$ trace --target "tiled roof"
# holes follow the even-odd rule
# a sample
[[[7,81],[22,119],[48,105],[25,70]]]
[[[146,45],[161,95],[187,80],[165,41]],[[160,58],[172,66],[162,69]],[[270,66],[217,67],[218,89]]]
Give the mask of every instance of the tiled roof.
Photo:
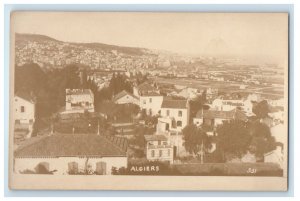
[[[91,95],[93,94],[91,90],[89,89],[66,89],[66,95],[84,95],[86,94]]]
[[[162,135],[144,135],[146,141],[166,141],[167,140],[166,136]]]
[[[199,110],[196,115],[196,118],[202,118],[202,117],[206,119],[212,119],[216,118],[225,119],[239,119],[244,121],[248,119],[247,118],[246,114],[242,111],[237,109],[234,109],[230,111],[226,111],[210,110]]]
[[[137,99],[137,97],[136,97],[132,94],[124,90],[114,96],[113,101],[115,101],[127,95],[131,96]]]
[[[161,96],[158,89],[153,86],[150,84],[146,82],[144,83],[143,83],[138,86],[137,87],[138,91],[141,96]]]
[[[138,86],[137,87],[138,90],[141,91],[156,91],[157,89],[148,83],[145,82],[143,83]]]
[[[164,98],[162,103],[161,108],[174,108],[183,109],[187,108],[187,100],[175,100],[167,98]]]
[[[32,103],[35,103],[36,101],[36,97],[33,95],[29,93],[23,91],[19,91],[15,93],[15,96],[17,96]]]
[[[148,91],[150,92],[145,92],[141,93],[141,96],[162,96],[159,92],[153,91]]]
[[[55,135],[39,137],[41,139],[29,139],[34,142],[19,147],[14,153],[15,157],[23,158],[32,157],[73,157],[88,156],[93,157],[112,156],[110,157],[119,156],[126,156],[127,144],[127,140],[123,138],[119,138],[112,136],[107,136],[92,134],[53,134]]]

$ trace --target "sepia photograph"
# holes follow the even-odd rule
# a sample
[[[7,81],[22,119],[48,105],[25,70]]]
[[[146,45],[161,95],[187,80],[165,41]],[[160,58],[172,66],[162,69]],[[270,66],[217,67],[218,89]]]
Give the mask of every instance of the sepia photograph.
[[[9,181],[11,189],[108,190],[203,190],[286,191],[288,178],[288,30],[288,13],[234,13],[168,12],[40,12],[19,11],[11,13],[10,34],[10,146]]]

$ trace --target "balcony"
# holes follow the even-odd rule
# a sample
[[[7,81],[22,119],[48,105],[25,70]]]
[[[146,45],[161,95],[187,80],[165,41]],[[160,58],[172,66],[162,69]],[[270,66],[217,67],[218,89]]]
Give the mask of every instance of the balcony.
[[[173,146],[168,144],[169,145],[147,145],[147,149],[153,149],[166,148],[173,148]]]

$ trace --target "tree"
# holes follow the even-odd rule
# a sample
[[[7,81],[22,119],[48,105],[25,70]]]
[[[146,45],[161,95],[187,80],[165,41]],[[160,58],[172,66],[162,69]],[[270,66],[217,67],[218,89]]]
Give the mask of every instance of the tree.
[[[46,84],[47,76],[39,66],[38,64],[33,63],[31,64],[23,64],[25,65],[18,67],[17,65],[15,68],[15,92],[21,91],[32,92],[35,94],[37,94],[47,86],[45,86]]]
[[[151,135],[156,131],[152,129],[141,125],[140,126],[136,126],[134,130],[135,135],[133,140],[133,144],[141,148],[144,148],[145,146],[145,140],[144,136],[147,135]]]
[[[187,151],[192,154],[196,155],[200,158],[202,164],[205,153],[211,148],[211,138],[200,128],[193,124],[190,124],[185,127],[182,132],[183,132],[184,142],[185,140],[184,145]]]
[[[147,75],[143,75],[140,71],[136,74],[136,79],[137,85],[139,85],[147,81],[148,80]]]
[[[269,106],[266,100],[264,100],[260,102],[255,105],[254,106],[252,110],[254,114],[255,113],[258,119],[266,118],[267,117],[269,112],[270,112],[269,107]]]
[[[275,139],[271,134],[270,128],[265,124],[257,121],[252,123],[251,123],[250,127],[249,131],[250,130],[249,134],[251,135],[251,141],[249,146],[249,150],[250,152],[255,154],[257,157],[262,158],[264,154],[273,150],[276,148],[276,143]]]
[[[127,92],[131,93],[133,92],[133,88],[130,82],[128,80],[127,82],[126,76],[119,74],[117,74],[113,73],[113,75],[110,81],[109,87],[108,88],[110,92],[110,98],[115,95],[122,91],[123,90],[127,91]]]
[[[224,155],[223,154],[224,159],[227,154],[231,154],[236,157],[241,157],[248,149],[249,145],[251,141],[251,136],[249,135],[249,131],[247,123],[243,121],[239,120],[232,120],[228,122],[226,121],[221,125],[217,127],[217,131],[218,139],[217,147],[222,150]]]
[[[203,95],[202,93],[202,95],[197,97],[196,99],[189,101],[190,107],[190,119],[192,120],[196,115],[199,110],[203,109],[203,104],[204,104],[206,100],[205,96],[207,95]]]

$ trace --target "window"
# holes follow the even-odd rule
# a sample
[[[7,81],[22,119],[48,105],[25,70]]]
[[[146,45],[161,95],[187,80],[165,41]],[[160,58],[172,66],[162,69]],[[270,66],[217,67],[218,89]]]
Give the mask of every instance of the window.
[[[158,145],[161,145],[161,141],[158,141]]]
[[[177,127],[182,127],[182,121],[177,121]]]
[[[96,174],[99,175],[105,175],[106,173],[106,166],[107,166],[105,162],[97,162],[96,165]]]
[[[168,110],[166,110],[166,116],[169,116],[170,115],[170,111]]]
[[[152,103],[152,98],[149,98],[149,102]]]
[[[172,128],[176,128],[176,122],[174,118],[172,121]]]
[[[169,131],[169,124],[167,122],[165,129],[167,131]]]
[[[159,150],[159,157],[162,157],[163,153],[162,150]]]
[[[169,157],[171,152],[170,149],[168,149],[168,155]]]
[[[143,104],[146,104],[146,100],[143,100]]]
[[[155,157],[155,150],[152,150],[151,153],[151,157]]]
[[[25,111],[25,107],[23,106],[21,106],[21,113],[24,113]]]
[[[182,111],[178,111],[178,117],[182,117]]]

